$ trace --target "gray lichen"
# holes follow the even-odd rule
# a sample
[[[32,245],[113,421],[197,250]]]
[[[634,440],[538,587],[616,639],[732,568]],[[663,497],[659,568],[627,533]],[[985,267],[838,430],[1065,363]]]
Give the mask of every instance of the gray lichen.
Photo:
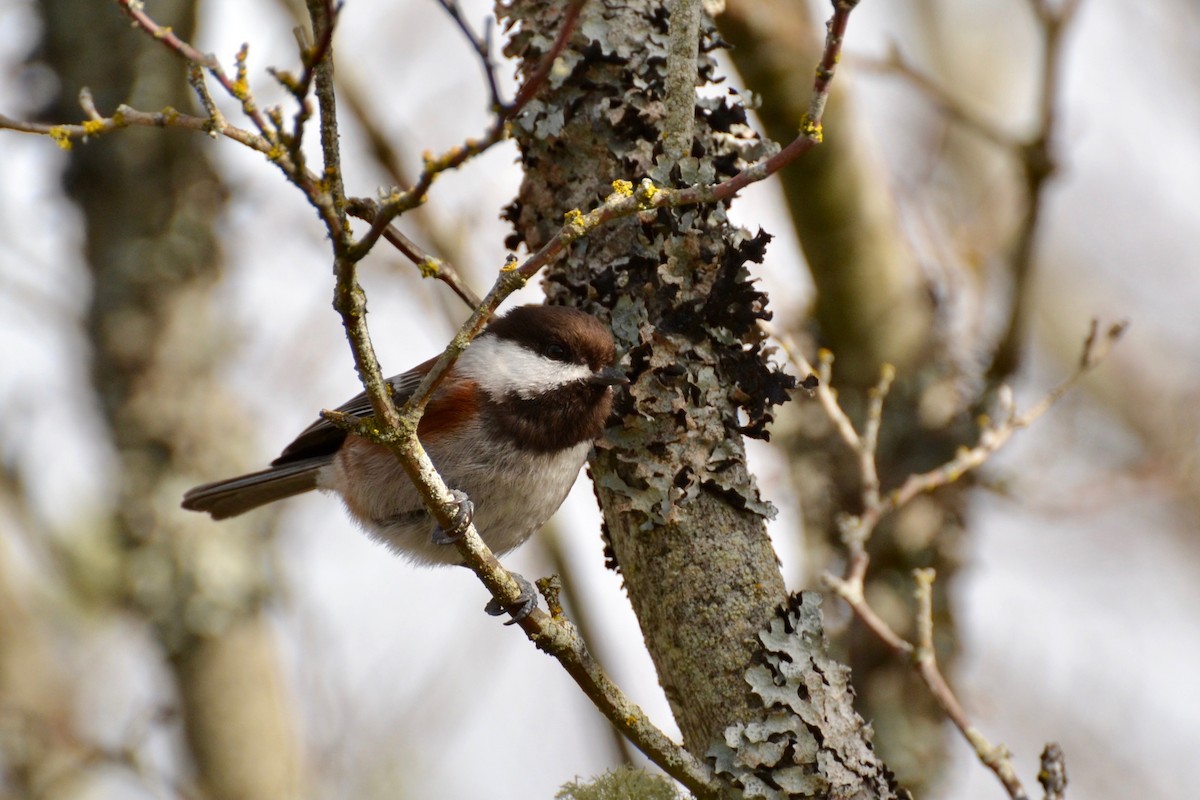
[[[758,661],[747,670],[745,678],[766,712],[759,721],[734,724],[725,730],[723,739],[708,751],[718,773],[730,778],[750,798],[800,798],[892,797],[905,796],[874,752],[871,743],[871,729],[853,709],[853,690],[849,682],[849,669],[829,656],[820,618],[820,596],[810,591],[794,596],[758,636],[763,647]]]
[[[674,521],[676,507],[704,491],[716,493],[738,508],[769,518],[775,514],[744,467],[741,434],[766,439],[772,406],[786,401],[793,381],[767,360],[757,322],[770,317],[766,296],[755,288],[746,265],[761,261],[770,235],[731,227],[723,204],[655,212],[609,226],[576,243],[567,257],[544,276],[550,300],[584,305],[610,320],[633,381],[619,426],[608,442],[625,468],[602,479],[602,485],[624,499],[624,511],[638,513],[644,529]],[[542,246],[567,211],[594,207],[618,178],[636,183],[646,176],[662,187],[721,181],[775,149],[751,130],[739,96],[733,92],[698,98],[694,139],[690,155],[675,162],[664,155],[660,124],[665,115],[667,19],[661,3],[634,0],[619,7],[588,3],[569,47],[558,59],[550,85],[512,121],[528,176],[508,214],[517,231],[508,245]],[[514,1],[500,6],[501,17],[512,30],[506,52],[525,65],[537,64],[553,40],[539,31],[554,30],[561,5]],[[696,62],[700,84],[718,84],[711,50],[719,46],[715,31],[706,19]]]

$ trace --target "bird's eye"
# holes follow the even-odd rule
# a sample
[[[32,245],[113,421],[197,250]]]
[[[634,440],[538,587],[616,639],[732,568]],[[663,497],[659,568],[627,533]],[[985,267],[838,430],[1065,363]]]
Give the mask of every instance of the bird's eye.
[[[566,347],[558,343],[552,343],[547,345],[545,352],[548,357],[552,359],[562,361],[566,360],[567,354]]]

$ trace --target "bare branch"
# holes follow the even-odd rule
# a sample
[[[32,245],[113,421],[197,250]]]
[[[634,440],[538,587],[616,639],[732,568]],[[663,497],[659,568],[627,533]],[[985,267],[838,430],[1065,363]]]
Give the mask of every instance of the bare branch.
[[[444,283],[470,308],[474,309],[480,305],[481,299],[463,279],[453,265],[443,259],[427,253],[418,245],[393,225],[388,225],[383,231],[383,237],[420,269],[421,277],[434,278]],[[349,201],[348,212],[352,215],[370,222],[374,219],[375,207],[356,200]]]
[[[869,401],[864,435],[857,434],[829,385],[832,357],[823,353],[820,359],[819,382],[812,390],[831,421],[861,462],[863,512],[840,520],[843,542],[850,556],[843,577],[827,573],[823,577],[825,584],[848,604],[855,615],[895,654],[909,659],[941,708],[971,744],[981,762],[994,772],[1013,800],[1029,800],[1014,770],[1007,748],[992,744],[974,727],[937,666],[933,642],[932,589],[934,570],[916,570],[917,641],[912,644],[896,633],[872,608],[863,594],[869,555],[865,547],[882,516],[900,509],[919,494],[956,481],[968,471],[977,468],[1009,440],[1016,431],[1029,426],[1051,408],[1082,376],[1102,362],[1128,325],[1122,321],[1103,329],[1093,320],[1086,337],[1076,369],[1023,414],[1016,413],[1010,389],[999,392],[1001,411],[999,422],[985,421],[977,446],[959,452],[955,458],[935,470],[908,477],[897,490],[880,495],[875,459],[875,448],[881,423],[883,400],[894,376],[887,366]],[[788,338],[775,335],[783,351],[802,375],[813,375],[814,369]]]
[[[178,37],[170,27],[161,26],[146,14],[142,3],[137,0],[116,0],[119,7],[133,21],[135,25],[191,63],[197,64],[210,72],[218,81],[230,96],[240,102],[244,111],[264,137],[271,139],[270,130],[266,121],[258,110],[245,84],[230,79],[219,62],[213,55],[203,53]]]
[[[1037,777],[1044,790],[1044,800],[1064,800],[1066,786],[1068,782],[1066,771],[1064,754],[1060,746],[1056,743],[1048,743],[1041,754],[1041,767]]]
[[[128,127],[180,128],[212,133],[212,124],[210,119],[182,113],[171,107],[155,112],[141,111],[123,104],[118,107],[111,117],[91,116],[95,109],[89,92],[85,99],[81,97],[89,119],[81,124],[51,124],[19,121],[0,114],[0,129],[5,129],[48,136],[63,149],[69,149],[74,141],[82,141]],[[227,124],[218,131],[220,135],[263,153],[269,157],[273,156],[273,148],[270,142],[258,134]]]
[[[914,667],[940,705],[973,748],[980,761],[993,771],[1013,800],[1028,800],[1028,796],[1015,772],[1009,751],[1002,745],[993,746],[971,722],[961,704],[947,683],[937,664],[933,639],[932,588],[935,577],[934,569],[919,569],[914,571],[918,607],[917,618],[917,642],[912,655]]]
[[[996,347],[986,377],[990,386],[997,386],[1016,370],[1020,362],[1030,305],[1028,299],[1038,238],[1043,222],[1046,188],[1059,167],[1054,150],[1058,127],[1065,35],[1080,5],[1079,0],[1065,0],[1056,11],[1046,0],[1030,0],[1031,7],[1042,29],[1042,66],[1037,130],[1016,152],[1024,178],[1027,203],[1017,231],[1009,262],[1012,283],[1006,327]]]

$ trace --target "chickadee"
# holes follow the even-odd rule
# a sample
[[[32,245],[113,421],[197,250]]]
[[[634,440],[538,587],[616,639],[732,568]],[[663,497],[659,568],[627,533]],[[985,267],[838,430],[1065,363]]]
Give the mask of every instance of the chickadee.
[[[572,307],[522,305],[492,321],[461,355],[430,398],[418,427],[418,437],[460,504],[456,530],[472,519],[481,537],[496,554],[510,551],[528,539],[561,505],[572,486],[594,440],[602,433],[612,408],[613,386],[629,382],[612,365],[615,347],[609,330],[596,318]],[[392,452],[320,419],[303,431],[266,470],[199,486],[185,493],[182,508],[209,513],[215,520],[235,516],[265,504],[315,489],[337,492],[350,514],[374,537],[416,563],[461,564],[457,549],[445,546],[457,537],[438,528]],[[407,401],[436,358],[388,380],[397,404]],[[337,409],[362,418],[373,414],[365,392]]]

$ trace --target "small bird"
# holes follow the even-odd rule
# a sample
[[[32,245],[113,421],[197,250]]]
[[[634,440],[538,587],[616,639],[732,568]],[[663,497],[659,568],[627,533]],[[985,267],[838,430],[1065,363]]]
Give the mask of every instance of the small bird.
[[[302,432],[265,470],[195,487],[184,495],[182,508],[209,513],[215,520],[235,516],[265,504],[316,489],[338,493],[351,514],[372,536],[415,563],[462,564],[457,549],[448,546],[472,520],[481,537],[496,554],[513,550],[540,528],[565,500],[594,441],[603,431],[612,408],[614,386],[629,382],[613,365],[614,345],[610,331],[594,316],[569,307],[526,305],[493,320],[459,357],[429,400],[417,429],[421,442],[460,506],[449,534],[436,525],[401,465],[389,450],[319,419]],[[432,359],[388,380],[396,404],[405,402],[437,359]],[[364,392],[336,410],[361,418],[373,414]],[[532,589],[523,582],[522,608],[526,614],[534,601]],[[489,613],[509,611],[519,618],[521,609],[488,606]]]

